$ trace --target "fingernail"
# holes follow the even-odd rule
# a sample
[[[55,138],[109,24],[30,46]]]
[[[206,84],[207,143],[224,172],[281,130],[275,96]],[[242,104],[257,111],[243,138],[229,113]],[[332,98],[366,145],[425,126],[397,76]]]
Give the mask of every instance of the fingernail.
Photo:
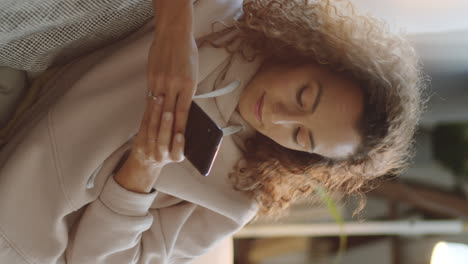
[[[164,120],[169,121],[172,119],[172,113],[170,112],[165,112],[163,116]]]
[[[164,99],[164,96],[162,95],[160,96],[158,96],[156,102],[158,104],[162,104]]]
[[[183,139],[183,135],[181,133],[177,133],[175,137],[176,141],[179,143],[181,143]]]

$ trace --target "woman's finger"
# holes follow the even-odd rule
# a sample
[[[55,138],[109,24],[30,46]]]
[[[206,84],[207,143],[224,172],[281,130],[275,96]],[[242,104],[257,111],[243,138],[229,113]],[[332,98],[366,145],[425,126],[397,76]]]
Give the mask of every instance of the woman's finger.
[[[170,149],[171,140],[172,136],[173,118],[173,113],[171,112],[164,112],[162,116],[162,118],[157,141],[157,150],[160,152],[155,156],[160,156],[157,158],[161,158],[166,156]]]
[[[164,82],[164,86],[165,100],[163,108],[163,112],[169,112],[174,113],[175,105],[176,98],[179,90],[179,87],[174,86],[177,85],[177,81],[172,81],[166,80],[166,82]]]
[[[156,100],[152,99],[152,112],[149,121],[147,133],[147,141],[146,143],[148,147],[150,153],[154,153],[156,146],[158,138],[159,129],[161,121],[161,117],[164,100],[164,95],[158,95],[157,97],[156,95]]]
[[[173,138],[172,143],[171,153],[170,156],[172,160],[176,162],[180,162],[183,161],[184,157],[184,137],[182,133],[176,133]]]
[[[179,95],[176,102],[175,111],[175,122],[174,131],[177,133],[185,133],[185,129],[193,96],[193,89],[184,89]]]

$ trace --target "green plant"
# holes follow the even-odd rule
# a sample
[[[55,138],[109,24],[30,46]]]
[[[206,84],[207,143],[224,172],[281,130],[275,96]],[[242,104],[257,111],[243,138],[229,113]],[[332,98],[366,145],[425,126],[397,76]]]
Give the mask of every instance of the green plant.
[[[333,217],[335,221],[339,226],[340,227],[339,244],[339,248],[336,259],[335,259],[334,263],[337,264],[341,263],[341,260],[342,256],[346,250],[347,244],[347,237],[345,232],[344,231],[344,221],[333,199],[324,188],[320,187],[316,187],[316,192],[325,204]]]

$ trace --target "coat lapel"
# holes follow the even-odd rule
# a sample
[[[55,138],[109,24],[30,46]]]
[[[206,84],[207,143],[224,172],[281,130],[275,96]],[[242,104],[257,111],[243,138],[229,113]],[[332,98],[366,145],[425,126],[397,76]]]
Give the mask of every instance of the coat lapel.
[[[226,123],[228,123],[239,101],[241,93],[255,74],[261,64],[262,60],[259,56],[252,62],[245,61],[237,55],[232,58],[232,62],[224,80],[220,84],[217,88],[221,88],[224,87],[233,81],[238,80],[241,82],[240,86],[235,90],[232,93],[221,96],[215,97],[216,104],[221,115]]]

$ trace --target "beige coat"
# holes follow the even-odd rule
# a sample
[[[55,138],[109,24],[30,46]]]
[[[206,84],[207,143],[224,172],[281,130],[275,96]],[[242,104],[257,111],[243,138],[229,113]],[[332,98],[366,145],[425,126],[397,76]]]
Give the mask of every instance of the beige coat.
[[[151,22],[124,40],[86,56],[62,68],[59,74],[48,83],[47,89],[22,122],[18,131],[0,154],[0,263],[9,263],[184,263],[205,252],[224,238],[231,235],[253,218],[257,211],[257,205],[242,193],[233,190],[227,176],[242,155],[235,136],[225,136],[216,161],[209,176],[204,178],[187,162],[165,166],[155,185],[156,192],[149,194],[134,193],[122,188],[113,180],[112,173],[124,153],[130,148],[132,138],[137,131],[145,108],[147,54],[153,36]],[[209,99],[196,99],[197,103],[222,127],[233,122],[235,116],[242,122],[234,110],[242,89],[258,68],[260,62],[247,63],[235,59],[221,87],[236,79],[241,81],[241,86],[231,94]],[[197,38],[211,31],[211,21],[219,19],[228,22],[241,12],[241,0],[198,0],[195,4],[195,34]],[[223,50],[207,46],[199,49],[200,65],[198,94],[210,91],[215,78],[229,55]]]

